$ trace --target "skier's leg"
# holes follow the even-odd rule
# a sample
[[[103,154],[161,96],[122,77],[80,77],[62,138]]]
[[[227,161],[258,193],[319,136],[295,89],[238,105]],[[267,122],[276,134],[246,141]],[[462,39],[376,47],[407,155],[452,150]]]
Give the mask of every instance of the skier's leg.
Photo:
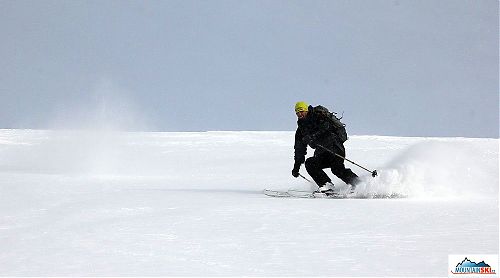
[[[347,168],[345,168],[344,161],[342,158],[336,157],[334,159],[331,167],[332,173],[338,177],[347,184],[354,186],[359,182],[359,178],[351,169]]]
[[[309,158],[305,161],[305,166],[308,173],[313,179],[319,187],[320,186],[327,184],[325,183],[331,182],[331,180],[328,176],[323,170],[325,168],[329,167],[328,165],[328,161],[325,161],[324,157],[318,156],[314,156]]]

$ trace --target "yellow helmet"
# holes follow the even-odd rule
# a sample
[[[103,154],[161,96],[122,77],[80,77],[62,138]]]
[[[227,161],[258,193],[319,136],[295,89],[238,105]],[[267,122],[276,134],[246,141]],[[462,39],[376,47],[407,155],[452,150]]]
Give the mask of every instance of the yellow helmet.
[[[295,110],[296,114],[298,112],[308,111],[308,106],[309,106],[306,102],[300,101],[295,104]]]

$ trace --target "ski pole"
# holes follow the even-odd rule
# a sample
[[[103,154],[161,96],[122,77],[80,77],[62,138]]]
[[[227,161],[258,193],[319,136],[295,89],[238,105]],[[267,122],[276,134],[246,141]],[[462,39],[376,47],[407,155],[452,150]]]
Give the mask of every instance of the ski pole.
[[[303,175],[299,173],[299,176],[306,180],[307,181],[311,183],[313,182],[311,181],[307,178],[303,176]]]
[[[378,175],[377,170],[372,171],[350,160],[340,155],[325,147],[321,145],[316,145],[319,147],[320,147],[325,150],[347,161],[369,172],[372,174],[372,177],[376,177]]]

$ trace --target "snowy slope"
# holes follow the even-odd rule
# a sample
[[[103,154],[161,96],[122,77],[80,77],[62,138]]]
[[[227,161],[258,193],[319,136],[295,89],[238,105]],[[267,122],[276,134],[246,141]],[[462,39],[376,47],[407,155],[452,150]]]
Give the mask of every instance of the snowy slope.
[[[258,276],[296,275],[321,276],[447,276],[449,254],[498,254],[498,233],[499,139],[433,138],[412,138],[369,136],[352,136],[347,144],[349,158],[379,172],[380,176],[374,179],[357,167],[350,168],[362,175],[365,183],[358,188],[357,195],[368,197],[377,193],[398,193],[408,195],[405,199],[359,199],[339,200],[281,199],[264,196],[261,192],[264,188],[281,189],[307,189],[312,186],[302,179],[294,179],[290,173],[293,163],[293,132],[124,133],[75,131],[0,130],[0,276],[19,275],[121,276],[125,275]],[[337,179],[333,179],[337,186],[344,185]]]

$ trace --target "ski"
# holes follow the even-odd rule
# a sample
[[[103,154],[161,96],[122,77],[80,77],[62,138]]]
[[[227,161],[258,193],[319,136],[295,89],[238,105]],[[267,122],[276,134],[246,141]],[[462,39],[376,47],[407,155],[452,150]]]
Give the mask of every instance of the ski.
[[[401,194],[397,193],[387,194],[375,194],[361,195],[353,193],[337,192],[332,194],[328,194],[317,192],[290,189],[285,191],[280,190],[264,189],[263,192],[266,196],[281,198],[294,198],[317,199],[397,199],[408,198],[408,196]]]
[[[268,189],[264,189],[263,193],[267,196],[274,197],[293,197],[286,191],[280,191]]]
[[[284,198],[306,198],[310,199],[314,198],[321,199],[319,198],[330,199],[340,199],[349,198],[349,196],[344,194],[335,193],[331,194],[326,194],[324,193],[307,191],[295,190],[291,189],[286,191],[273,190],[269,189],[265,189],[263,192],[266,196]]]

